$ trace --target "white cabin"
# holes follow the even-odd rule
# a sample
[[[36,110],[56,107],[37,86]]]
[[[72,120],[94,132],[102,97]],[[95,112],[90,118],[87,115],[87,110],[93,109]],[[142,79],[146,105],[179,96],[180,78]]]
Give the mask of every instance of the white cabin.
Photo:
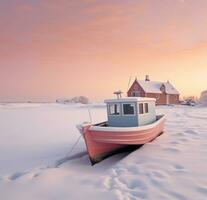
[[[156,99],[152,98],[138,97],[126,97],[128,98],[123,98],[104,100],[107,105],[108,126],[113,127],[136,127],[145,125],[150,124],[156,121],[156,117],[155,104]]]

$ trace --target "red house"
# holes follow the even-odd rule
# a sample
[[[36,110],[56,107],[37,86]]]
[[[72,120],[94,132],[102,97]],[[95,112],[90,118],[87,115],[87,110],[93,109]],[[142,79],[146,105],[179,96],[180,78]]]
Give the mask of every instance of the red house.
[[[160,82],[150,81],[149,76],[147,75],[145,80],[137,80],[136,78],[132,85],[129,89],[127,93],[127,96],[130,97],[148,97],[155,98],[156,100],[156,104],[159,105],[178,104],[179,102],[179,92],[173,86],[169,81],[165,82]]]

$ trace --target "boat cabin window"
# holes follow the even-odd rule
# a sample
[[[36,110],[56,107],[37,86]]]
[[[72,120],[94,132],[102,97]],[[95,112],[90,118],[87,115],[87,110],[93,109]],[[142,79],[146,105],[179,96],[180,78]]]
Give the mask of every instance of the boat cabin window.
[[[135,113],[135,103],[125,103],[127,104],[123,104],[123,114],[126,115],[134,115]]]
[[[147,103],[140,103],[139,106],[139,114],[144,114],[149,113],[149,104]]]
[[[144,114],[144,108],[143,103],[140,103],[139,106],[139,114]]]
[[[109,104],[108,106],[109,114],[112,115],[120,115],[120,104],[118,103],[116,104]]]
[[[145,113],[149,113],[149,108],[148,103],[145,103]]]

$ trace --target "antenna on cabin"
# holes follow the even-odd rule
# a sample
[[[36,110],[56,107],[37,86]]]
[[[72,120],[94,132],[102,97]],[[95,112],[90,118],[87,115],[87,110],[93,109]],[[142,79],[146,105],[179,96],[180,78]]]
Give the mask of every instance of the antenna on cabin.
[[[124,93],[120,90],[116,91],[113,93],[117,96],[117,100],[118,99],[122,98],[122,93]]]
[[[130,76],[127,88],[127,92],[129,89],[129,87],[131,82],[132,76]]]
[[[88,112],[90,120],[90,123],[92,123],[92,118],[90,109],[88,107]]]

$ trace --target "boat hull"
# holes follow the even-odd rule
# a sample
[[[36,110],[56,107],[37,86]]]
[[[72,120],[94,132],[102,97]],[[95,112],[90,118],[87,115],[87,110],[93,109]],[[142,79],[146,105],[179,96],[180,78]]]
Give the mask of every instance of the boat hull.
[[[109,156],[122,151],[126,148],[138,146],[138,147],[149,142],[150,142],[163,133],[164,128],[165,116],[157,116],[157,121],[152,124],[144,126],[138,127],[109,127],[88,124],[81,127],[81,131],[83,135],[86,145],[87,149],[92,165],[100,161]]]

